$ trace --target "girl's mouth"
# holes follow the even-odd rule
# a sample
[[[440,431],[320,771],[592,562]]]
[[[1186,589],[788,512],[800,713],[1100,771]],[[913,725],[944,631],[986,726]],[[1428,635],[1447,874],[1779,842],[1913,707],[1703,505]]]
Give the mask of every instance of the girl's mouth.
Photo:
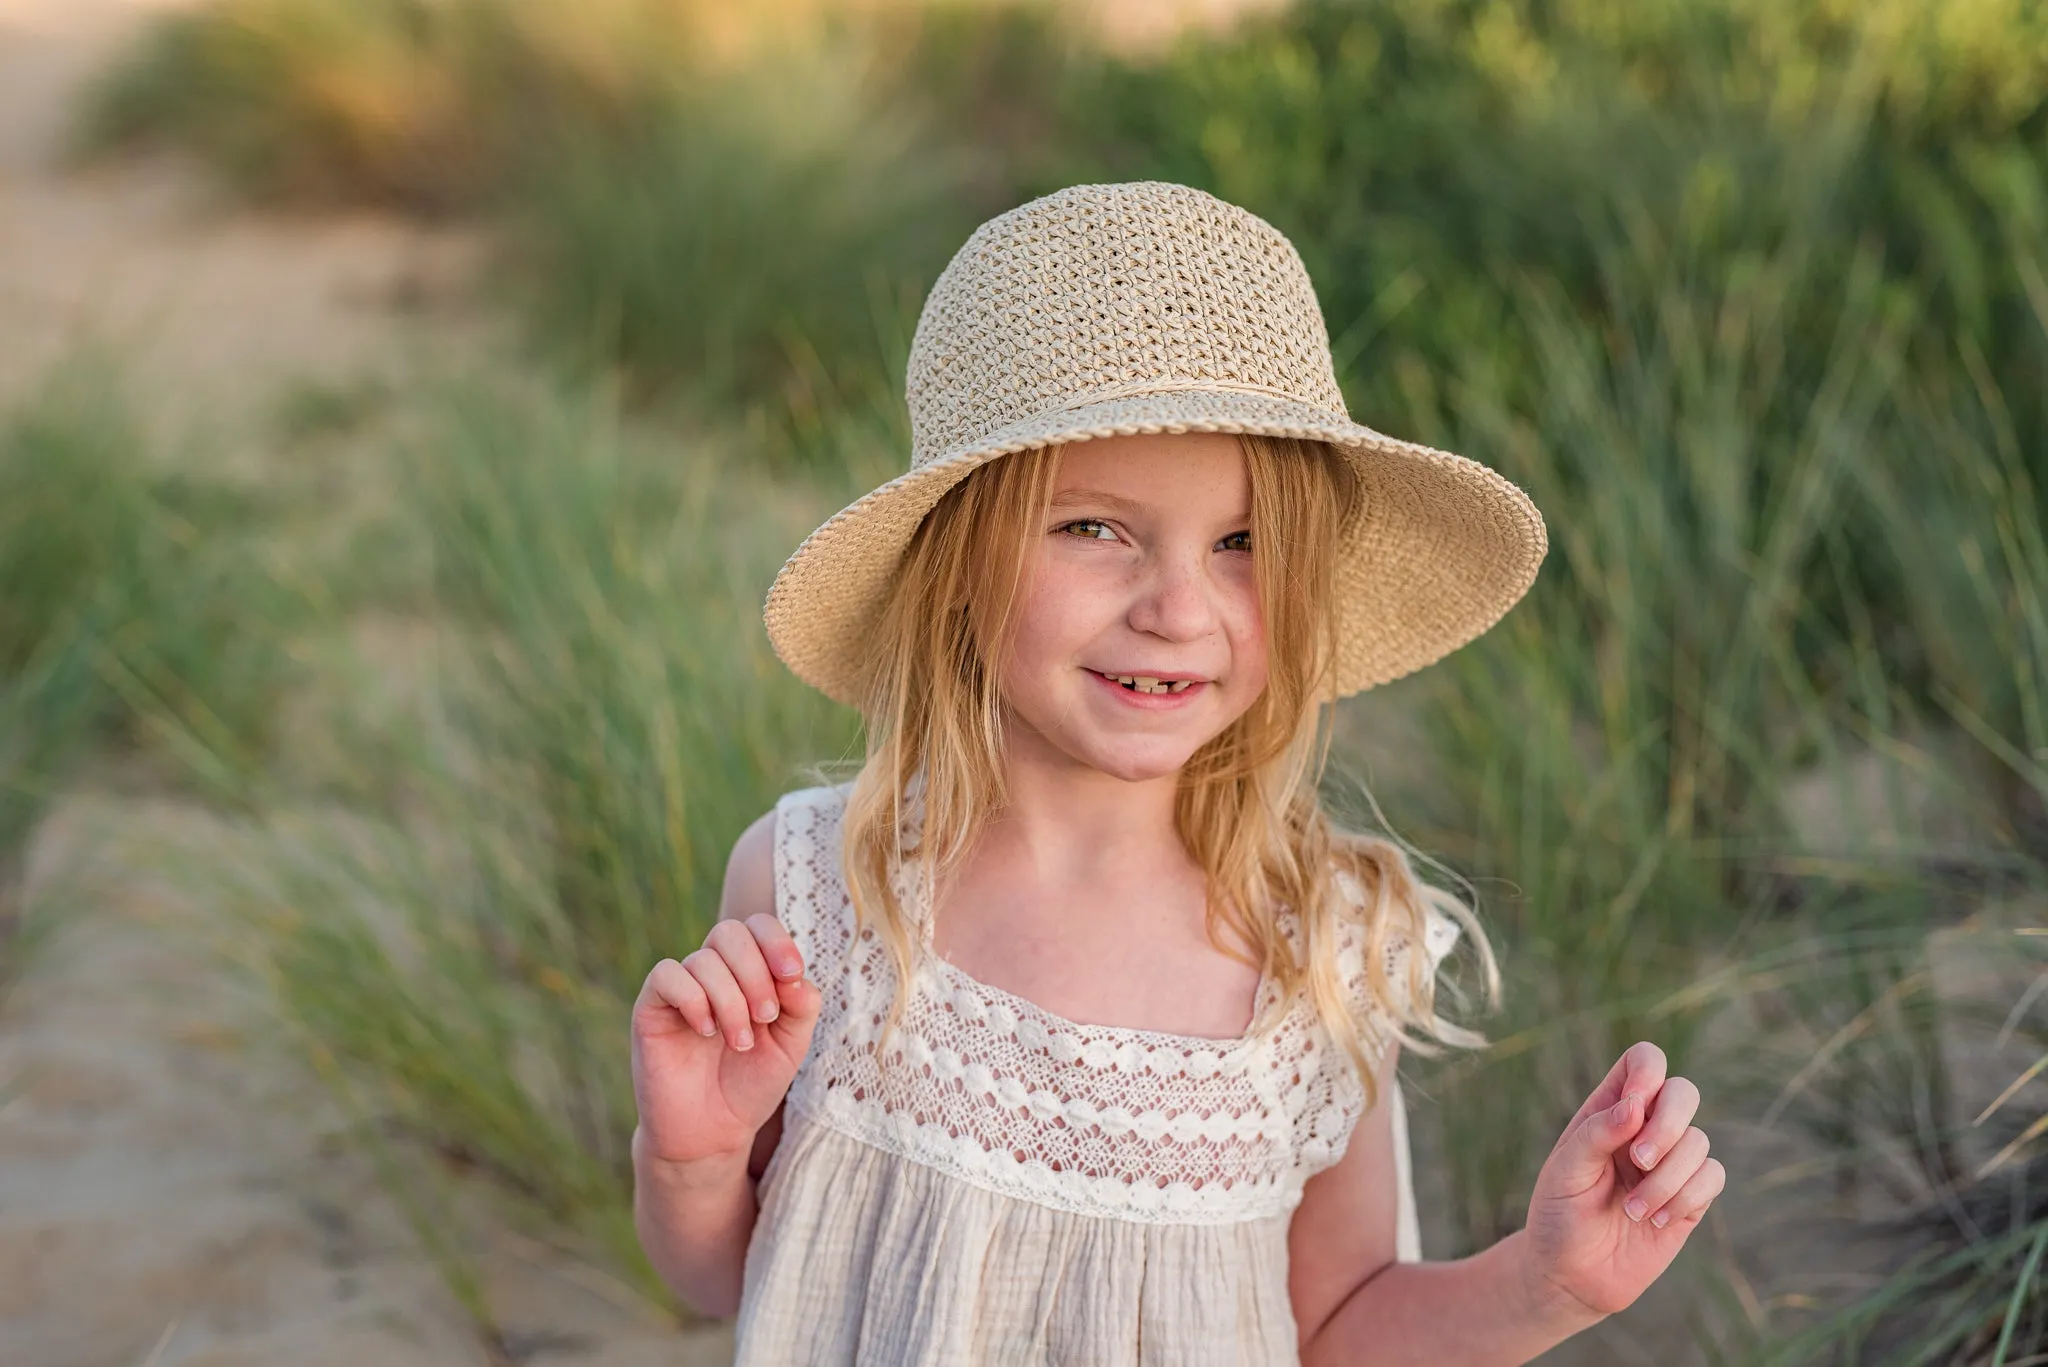
[[[1144,675],[1108,674],[1090,669],[1089,673],[1130,701],[1140,701],[1153,706],[1177,702],[1199,691],[1207,685],[1205,680],[1184,678],[1175,679]]]

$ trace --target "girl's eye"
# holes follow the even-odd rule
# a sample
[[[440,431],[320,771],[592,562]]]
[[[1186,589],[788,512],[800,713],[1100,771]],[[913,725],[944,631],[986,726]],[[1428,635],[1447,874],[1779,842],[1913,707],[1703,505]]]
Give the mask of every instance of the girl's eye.
[[[1085,519],[1061,525],[1060,531],[1091,539],[1114,539],[1115,533],[1106,523],[1099,520]]]
[[[1250,542],[1251,534],[1248,530],[1234,533],[1226,537],[1219,544],[1225,549],[1249,552],[1251,548]]]

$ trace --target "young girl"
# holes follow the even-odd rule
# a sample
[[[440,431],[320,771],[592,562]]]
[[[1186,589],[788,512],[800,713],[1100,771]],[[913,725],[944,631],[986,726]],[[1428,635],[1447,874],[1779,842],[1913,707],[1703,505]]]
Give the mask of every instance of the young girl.
[[[1416,670],[1485,631],[1525,592],[1547,548],[1543,524],[1523,492],[1477,462],[1386,437],[1348,419],[1314,292],[1294,247],[1264,220],[1188,186],[1146,182],[1072,187],[1007,212],[978,229],[932,288],[909,357],[913,468],[832,518],[797,550],[769,593],[766,626],[797,675],[864,714],[868,757],[852,782],[787,793],[734,847],[720,920],[695,952],[652,969],[633,1015],[638,1230],[656,1269],[696,1309],[737,1316],[740,1364],[1520,1363],[1633,1300],[1671,1262],[1724,1182],[1693,1119],[1700,1096],[1647,1041],[1630,1048],[1579,1110],[1540,1171],[1525,1229],[1469,1259],[1420,1262],[1396,1069],[1398,1050],[1484,1043],[1434,1010],[1437,962],[1468,932],[1491,997],[1498,973],[1470,909],[1417,879],[1397,845],[1337,829],[1317,803],[1329,701]]]

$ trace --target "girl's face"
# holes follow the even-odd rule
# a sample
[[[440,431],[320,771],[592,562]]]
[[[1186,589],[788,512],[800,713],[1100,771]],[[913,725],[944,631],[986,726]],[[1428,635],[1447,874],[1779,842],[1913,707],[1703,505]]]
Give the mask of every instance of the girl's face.
[[[1233,434],[1190,433],[1129,436],[1075,443],[1061,456],[1050,510],[1026,551],[1011,644],[1001,675],[1001,692],[1014,721],[1010,746],[1044,747],[1108,774],[1134,782],[1168,776],[1248,709],[1263,691],[1267,676],[1265,629],[1250,545],[1251,490],[1242,450]]]

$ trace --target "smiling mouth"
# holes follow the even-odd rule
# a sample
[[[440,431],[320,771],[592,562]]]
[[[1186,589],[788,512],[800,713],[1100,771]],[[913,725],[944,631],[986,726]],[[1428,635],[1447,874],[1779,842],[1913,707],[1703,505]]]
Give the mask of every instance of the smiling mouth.
[[[1101,671],[1090,671],[1122,686],[1128,691],[1151,694],[1175,694],[1184,692],[1195,683],[1203,681],[1194,679],[1165,679],[1153,676],[1108,674]]]

